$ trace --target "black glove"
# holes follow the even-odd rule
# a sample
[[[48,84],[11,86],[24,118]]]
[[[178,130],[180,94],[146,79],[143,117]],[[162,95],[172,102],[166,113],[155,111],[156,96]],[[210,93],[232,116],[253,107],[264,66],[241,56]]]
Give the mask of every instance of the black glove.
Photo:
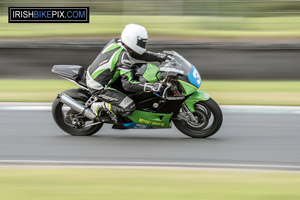
[[[157,53],[157,60],[158,62],[162,62],[166,60],[167,58],[168,60],[168,55],[163,53]]]

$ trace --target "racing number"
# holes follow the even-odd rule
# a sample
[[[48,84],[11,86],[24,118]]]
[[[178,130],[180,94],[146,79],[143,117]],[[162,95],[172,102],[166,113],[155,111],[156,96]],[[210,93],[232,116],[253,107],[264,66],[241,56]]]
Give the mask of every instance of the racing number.
[[[193,74],[193,76],[196,80],[197,84],[201,85],[200,84],[201,80],[199,72],[198,73],[197,69],[194,69]]]

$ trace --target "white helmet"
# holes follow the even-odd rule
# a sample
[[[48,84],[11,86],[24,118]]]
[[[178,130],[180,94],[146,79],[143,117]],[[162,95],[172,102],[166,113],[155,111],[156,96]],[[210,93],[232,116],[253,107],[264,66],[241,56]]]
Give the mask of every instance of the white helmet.
[[[128,24],[123,30],[121,35],[121,39],[124,44],[137,53],[141,55],[142,54],[146,51],[146,44],[148,39],[148,35],[146,29],[142,26],[135,24]]]

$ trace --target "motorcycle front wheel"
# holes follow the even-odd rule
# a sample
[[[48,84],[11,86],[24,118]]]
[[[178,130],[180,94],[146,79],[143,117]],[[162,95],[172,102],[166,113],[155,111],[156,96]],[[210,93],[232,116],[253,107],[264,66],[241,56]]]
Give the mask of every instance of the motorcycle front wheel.
[[[219,130],[221,126],[223,121],[223,117],[222,112],[219,106],[213,99],[209,99],[209,100],[201,102],[196,103],[195,106],[195,112],[193,113],[196,120],[197,121],[193,121],[189,119],[184,120],[186,119],[178,120],[180,119],[173,120],[173,122],[178,129],[179,130],[184,134],[190,137],[197,138],[205,138],[209,137],[213,135]]]

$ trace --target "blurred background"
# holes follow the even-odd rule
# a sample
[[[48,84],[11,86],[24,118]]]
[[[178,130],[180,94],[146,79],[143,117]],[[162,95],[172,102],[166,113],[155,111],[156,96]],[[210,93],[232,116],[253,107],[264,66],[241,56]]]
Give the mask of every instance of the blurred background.
[[[98,197],[104,199],[203,199],[221,200],[244,199],[300,199],[299,121],[300,87],[300,0],[102,0],[90,0],[86,1],[74,0],[0,0],[0,174],[0,199],[14,200],[25,199],[33,200],[62,199],[94,199]],[[50,72],[54,64],[82,65],[87,68],[103,48],[112,38],[118,37],[127,23],[136,23],[146,27],[149,34],[148,50],[152,51],[175,50],[197,67],[201,75],[202,83],[200,90],[207,92],[221,105],[224,115],[223,126],[214,137],[204,140],[188,139],[177,130],[141,130],[113,131],[108,125],[96,135],[92,137],[69,137],[56,126],[50,113],[51,104],[19,104],[10,102],[52,102],[56,95],[63,90],[76,87],[73,83],[63,80]],[[90,7],[90,23],[84,24],[8,23],[8,7],[31,7]],[[197,170],[177,167],[188,166],[197,167],[197,163],[204,164],[205,169]],[[234,106],[237,105],[282,105],[295,107],[286,107]],[[122,162],[134,162],[128,167],[122,169]],[[132,167],[136,165],[150,163],[146,168]],[[262,171],[240,170],[241,168],[254,169],[266,169]],[[286,169],[291,171],[267,171],[267,169],[279,170]],[[110,162],[115,162],[114,168],[108,166]],[[172,161],[174,165],[163,164]]]
[[[102,0],[85,1],[71,0],[58,1],[34,0],[0,0],[0,79],[7,79],[60,79],[50,72],[53,64],[74,64],[81,65],[87,68],[108,41],[115,37],[119,37],[124,26],[129,23],[135,23],[145,26],[149,33],[149,42],[148,49],[152,51],[175,50],[181,54],[199,69],[203,82],[203,89],[213,93],[222,104],[260,104],[283,105],[300,105],[299,85],[297,81],[300,77],[300,0],[294,0],[168,0],[164,1],[152,0]],[[47,7],[56,6],[67,7],[86,6],[90,7],[90,24],[8,24],[8,7],[33,6]],[[246,95],[248,99],[255,95],[258,101],[248,100],[225,100],[232,94],[237,98]],[[1,95],[0,100],[5,101],[30,101],[30,99],[14,99]],[[288,103],[285,97],[280,100],[275,100],[278,96],[276,92],[281,92],[282,96],[290,96]],[[49,101],[50,98],[40,97],[36,101]],[[221,92],[235,92],[225,97]],[[264,91],[265,101],[261,96]],[[2,85],[0,90],[5,91]],[[248,92],[257,92],[252,95]],[[253,85],[254,80],[257,84]]]

